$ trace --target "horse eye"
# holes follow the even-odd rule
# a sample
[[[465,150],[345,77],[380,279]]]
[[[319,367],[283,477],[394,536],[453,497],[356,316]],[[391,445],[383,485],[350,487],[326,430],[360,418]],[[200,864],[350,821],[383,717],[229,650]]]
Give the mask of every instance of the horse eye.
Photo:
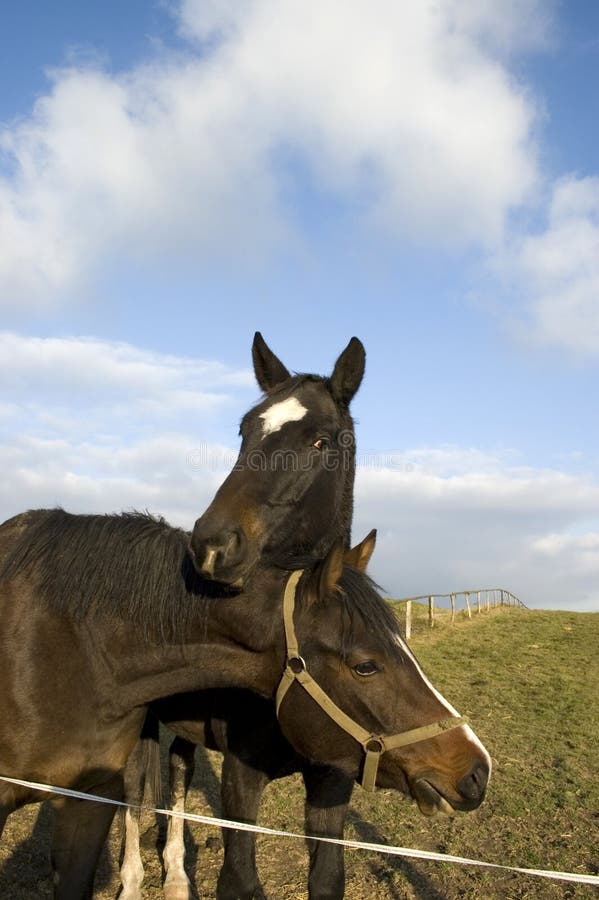
[[[362,662],[353,667],[353,671],[360,676],[367,677],[378,673],[383,670],[377,663],[372,660],[369,660]]]
[[[322,438],[315,440],[311,445],[318,450],[324,449],[328,446],[329,442],[326,438]]]

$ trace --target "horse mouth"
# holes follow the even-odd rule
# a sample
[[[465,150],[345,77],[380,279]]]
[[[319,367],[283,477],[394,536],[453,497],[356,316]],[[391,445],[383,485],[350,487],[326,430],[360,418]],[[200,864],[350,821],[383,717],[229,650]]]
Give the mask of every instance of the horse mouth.
[[[411,792],[422,814],[428,817],[443,816],[451,816],[456,812],[455,808],[446,798],[431,782],[424,778],[419,778],[411,784]]]

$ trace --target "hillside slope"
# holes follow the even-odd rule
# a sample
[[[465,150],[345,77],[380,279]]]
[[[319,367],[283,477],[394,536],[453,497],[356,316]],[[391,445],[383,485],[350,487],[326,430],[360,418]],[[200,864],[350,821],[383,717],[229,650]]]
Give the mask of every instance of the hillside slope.
[[[475,814],[457,817],[449,823],[433,823],[429,835],[413,814],[409,826],[414,836],[412,846],[433,847],[435,843],[446,852],[506,864],[598,874],[599,870],[599,627],[599,614],[497,609],[468,620],[461,616],[453,627],[447,624],[420,632],[410,643],[433,682],[461,711],[471,717],[474,728],[493,755],[494,771],[487,801]],[[416,896],[465,897],[597,897],[597,889],[586,886],[570,886],[514,875],[493,874],[442,865],[443,873],[429,864],[430,894],[417,891]],[[400,834],[392,838],[392,820],[384,816],[386,838],[401,842]],[[369,815],[384,824],[374,805],[369,804]]]

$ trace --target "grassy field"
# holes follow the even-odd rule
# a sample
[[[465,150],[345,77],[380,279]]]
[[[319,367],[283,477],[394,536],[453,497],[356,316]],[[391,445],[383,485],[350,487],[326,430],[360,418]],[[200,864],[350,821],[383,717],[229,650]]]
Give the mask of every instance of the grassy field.
[[[356,787],[346,837],[440,851],[504,864],[599,874],[599,652],[599,614],[496,609],[467,619],[461,613],[451,626],[448,614],[441,614],[433,631],[424,626],[426,608],[415,609],[412,646],[432,681],[462,713],[467,714],[493,757],[494,771],[487,800],[477,812],[434,822],[422,818],[412,803],[390,791],[369,795]],[[597,898],[599,891],[593,887],[554,883],[530,877],[353,851],[347,853],[347,900],[382,900],[484,898],[511,900],[518,898]],[[51,897],[47,859],[47,814],[30,807],[11,817],[0,852],[0,896],[18,900]],[[306,855],[302,842],[259,838],[258,861],[266,896],[272,900],[304,900],[306,896]],[[222,851],[218,830],[193,826],[188,835],[190,871],[195,871],[199,898],[213,897]],[[293,778],[269,786],[261,814],[261,824],[292,830],[302,830],[302,792],[299,779]],[[193,812],[218,812],[219,755],[201,753],[189,807]],[[159,900],[162,869],[155,849],[157,831],[150,820],[145,838],[146,898]],[[116,824],[98,882],[97,896],[106,900],[117,895],[118,828]]]

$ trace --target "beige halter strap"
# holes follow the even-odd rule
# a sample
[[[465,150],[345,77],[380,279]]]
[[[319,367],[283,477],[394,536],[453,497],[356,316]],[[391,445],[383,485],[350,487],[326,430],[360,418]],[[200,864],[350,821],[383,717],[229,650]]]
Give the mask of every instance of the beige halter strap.
[[[304,570],[295,570],[289,576],[284,593],[283,612],[287,649],[287,663],[276,694],[276,705],[277,717],[283,700],[292,683],[296,680],[332,720],[361,745],[365,753],[365,757],[361,785],[366,790],[371,791],[375,789],[378,765],[383,752],[426,740],[465,724],[467,720],[462,717],[451,717],[438,722],[393,735],[376,735],[366,730],[340,709],[311,676],[307,670],[306,663],[300,654],[293,621],[296,589]]]

